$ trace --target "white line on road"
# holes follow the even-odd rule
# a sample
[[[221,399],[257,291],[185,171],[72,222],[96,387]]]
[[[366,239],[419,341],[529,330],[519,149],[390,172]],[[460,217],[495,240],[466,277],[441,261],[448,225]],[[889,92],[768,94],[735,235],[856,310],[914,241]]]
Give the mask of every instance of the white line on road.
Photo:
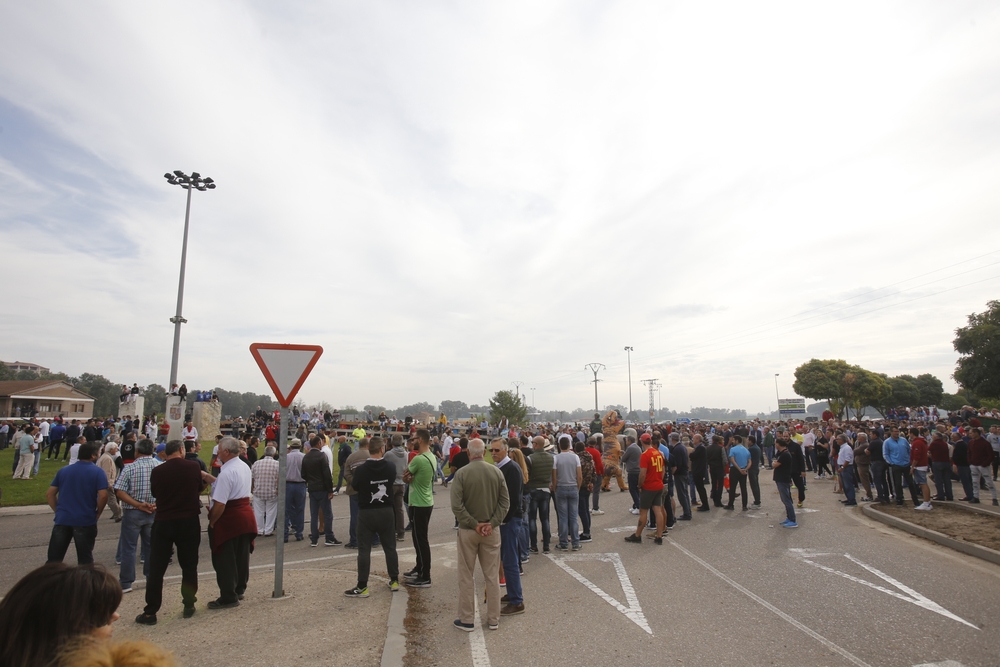
[[[805,549],[788,549],[792,554],[803,562],[819,569],[882,592],[892,597],[915,604],[920,607],[964,624],[974,629],[980,630],[975,625],[954,614],[933,601],[877,569],[848,554],[843,555],[848,559],[907,594],[903,595],[896,591],[816,562],[811,559],[820,556],[826,556],[837,555],[830,553],[820,553]]]
[[[491,667],[489,656],[481,623],[478,596],[474,594],[474,629],[470,638],[470,647],[473,667]]]
[[[842,656],[849,661],[859,667],[871,667],[870,665],[848,651],[803,624],[744,587],[705,561],[674,541],[670,541],[672,545],[700,564],[715,575],[745,595],[749,597],[798,629]]]
[[[650,635],[653,633],[643,613],[633,586],[618,553],[606,553],[602,554],[572,554],[556,557],[549,553],[548,557],[554,563],[611,605]],[[578,572],[566,564],[566,561],[589,561],[591,560],[609,562],[613,565],[628,603],[627,607],[618,601]]]

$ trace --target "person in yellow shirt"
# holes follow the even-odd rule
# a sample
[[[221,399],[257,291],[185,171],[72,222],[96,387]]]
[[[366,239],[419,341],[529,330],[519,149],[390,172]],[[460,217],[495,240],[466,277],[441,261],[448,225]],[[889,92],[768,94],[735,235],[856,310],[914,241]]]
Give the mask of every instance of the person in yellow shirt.
[[[364,438],[366,437],[366,432],[364,428],[359,424],[352,433],[352,437],[354,438],[356,442],[360,442]]]

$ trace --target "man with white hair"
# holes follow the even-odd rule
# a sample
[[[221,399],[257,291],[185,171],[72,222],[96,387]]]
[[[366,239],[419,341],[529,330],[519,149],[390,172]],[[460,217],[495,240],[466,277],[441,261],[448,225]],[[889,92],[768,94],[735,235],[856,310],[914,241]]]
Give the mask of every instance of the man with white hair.
[[[251,546],[257,532],[257,525],[250,503],[252,480],[251,469],[239,459],[240,442],[232,437],[226,437],[219,440],[218,455],[222,465],[211,494],[208,535],[211,547],[213,566],[216,572],[220,596],[206,605],[210,610],[236,607],[243,596],[249,579],[249,562]]]
[[[111,508],[113,519],[116,523],[122,521],[123,515],[123,511],[114,491],[114,484],[118,476],[118,470],[115,460],[118,450],[118,435],[111,435],[109,443],[105,446],[103,455],[98,459],[97,464],[106,474],[108,481],[108,499],[107,506]]]
[[[273,535],[275,528],[276,522],[278,491],[278,477],[279,463],[274,457],[275,447],[269,445],[265,449],[263,458],[256,460],[251,469],[252,479],[253,509],[257,523],[257,535],[268,536]]]

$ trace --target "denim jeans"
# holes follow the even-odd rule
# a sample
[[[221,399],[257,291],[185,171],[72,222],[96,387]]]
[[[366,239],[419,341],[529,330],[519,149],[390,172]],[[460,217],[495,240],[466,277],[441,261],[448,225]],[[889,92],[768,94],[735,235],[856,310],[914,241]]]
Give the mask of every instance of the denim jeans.
[[[151,543],[151,533],[154,515],[135,509],[129,509],[123,511],[123,519],[121,523],[121,553],[120,582],[123,589],[131,587],[136,577],[136,548],[140,539],[142,540],[141,551],[143,558],[143,576],[149,575],[149,558]]]
[[[348,544],[353,545],[357,545],[357,526],[359,510],[360,508],[357,494],[353,494],[349,496],[349,508],[350,512],[349,529],[349,540]]]
[[[48,548],[47,563],[62,562],[68,549],[70,542],[74,543],[77,554],[77,561],[79,565],[90,564],[94,562],[92,554],[97,534],[97,525],[83,526],[70,526],[57,524],[53,526]]]
[[[303,483],[292,483],[286,483],[286,494],[284,528],[284,539],[289,538],[290,528],[294,533],[297,539],[302,539],[304,530],[304,517],[306,493],[306,485]]]
[[[854,476],[854,472],[853,465],[848,464],[843,467],[840,472],[842,489],[845,494],[848,503],[852,504],[856,504],[856,500]]]
[[[689,495],[689,473],[674,474],[674,487],[677,499],[681,507],[681,517],[687,519],[691,519],[691,503]]]
[[[957,466],[957,474],[961,484],[965,493],[965,498],[973,498],[974,495],[972,483],[971,468],[970,466]]]
[[[627,473],[627,480],[629,491],[633,501],[632,508],[637,510],[639,507],[639,471],[635,472],[631,472]]]
[[[870,469],[872,480],[876,490],[877,500],[882,501],[886,501],[890,498],[891,494],[889,486],[886,481],[886,474],[887,466],[885,462],[881,460],[873,460],[870,465]]]
[[[519,571],[518,545],[519,521],[516,517],[508,523],[500,525],[501,545],[501,557],[506,583],[506,591],[510,604],[517,605],[524,603]]]
[[[775,482],[778,490],[781,501],[785,508],[787,520],[794,523],[796,520],[795,515],[795,511],[791,493],[791,483],[785,482]]]
[[[953,500],[953,495],[951,475],[951,464],[949,460],[942,462],[932,462],[931,466],[934,474],[934,480],[938,498],[949,500]]]
[[[558,525],[559,546],[567,546],[570,541],[575,546],[579,546],[579,537],[577,519],[579,500],[579,490],[575,487],[557,487],[555,496]]]
[[[520,531],[518,543],[518,553],[520,561],[526,561],[529,557],[529,546],[530,542],[529,527],[529,523],[526,511],[519,519],[520,527]]]
[[[599,511],[599,501],[601,489],[602,478],[595,478],[594,487],[592,494],[593,501],[592,506],[593,511]]]
[[[311,515],[310,522],[310,526],[311,530],[310,537],[312,543],[316,544],[319,539],[318,521],[320,511],[322,511],[324,518],[325,537],[327,542],[331,542],[335,539],[333,531],[333,517],[331,501],[326,491],[319,491],[317,492],[309,491],[310,511]]]
[[[546,489],[532,489],[530,493],[529,516],[529,536],[531,548],[537,550],[538,546],[537,537],[537,526],[536,519],[541,521],[543,544],[543,550],[548,550],[551,540],[550,519],[550,492]]]
[[[589,535],[591,528],[590,506],[589,505],[591,493],[582,488],[579,493],[578,508],[578,514],[581,525],[582,533]]]

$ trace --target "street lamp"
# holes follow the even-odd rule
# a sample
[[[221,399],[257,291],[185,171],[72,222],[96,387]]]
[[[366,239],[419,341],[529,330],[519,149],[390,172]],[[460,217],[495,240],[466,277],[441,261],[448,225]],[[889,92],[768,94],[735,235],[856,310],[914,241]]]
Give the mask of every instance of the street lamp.
[[[633,409],[632,402],[631,377],[630,366],[630,352],[635,349],[631,346],[625,346],[624,349],[627,353],[628,371],[629,397],[629,413],[631,413]]]
[[[778,416],[779,421],[781,418],[780,405],[780,401],[778,387],[777,379],[780,374],[775,372],[774,377],[775,387],[777,404]]]
[[[183,293],[186,264],[186,258],[192,190],[205,191],[215,189],[216,185],[212,178],[202,178],[198,172],[193,172],[188,176],[178,169],[173,172],[164,174],[165,179],[172,185],[177,185],[187,190],[187,197],[180,269],[176,313],[169,321],[175,325],[174,333],[170,377],[168,385],[168,393],[177,382],[177,377],[181,324],[188,322],[182,316]]]

